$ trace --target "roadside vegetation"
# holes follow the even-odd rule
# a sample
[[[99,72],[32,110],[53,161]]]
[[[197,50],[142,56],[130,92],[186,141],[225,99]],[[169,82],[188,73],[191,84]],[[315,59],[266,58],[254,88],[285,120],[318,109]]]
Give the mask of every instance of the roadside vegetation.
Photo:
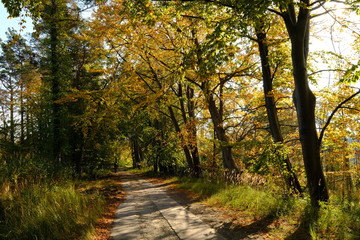
[[[16,171],[12,172],[6,171],[3,167],[0,176],[0,189],[1,193],[0,198],[0,239],[8,240],[19,239],[29,240],[34,239],[62,239],[66,240],[73,239],[107,239],[109,233],[107,232],[113,217],[114,209],[122,200],[121,190],[119,180],[115,177],[108,174],[96,179],[92,178],[74,179],[64,174],[50,175],[44,171],[43,166],[37,166],[35,162],[31,162],[21,168],[16,168]]]
[[[20,187],[18,186],[3,185],[2,188],[11,188],[13,191],[3,191],[1,198],[1,217],[2,219],[0,227],[1,231],[0,235],[2,239],[90,239],[91,234],[93,234],[95,222],[101,214],[103,207],[103,202],[99,196],[95,196],[85,195],[76,190],[74,185],[70,183],[62,184],[58,182],[56,183],[27,184]]]
[[[154,173],[151,168],[140,170],[130,170],[131,172],[152,178],[159,178],[173,188],[185,190],[189,197],[198,199],[205,205],[222,209],[230,210],[232,217],[239,216],[239,221],[234,221],[234,227],[244,227],[249,224],[256,223],[258,220],[265,219],[266,227],[273,224],[270,233],[276,239],[352,239],[360,239],[360,193],[353,193],[350,200],[345,202],[341,200],[341,194],[332,193],[333,198],[331,202],[321,205],[319,209],[312,207],[309,197],[305,195],[301,196],[284,194],[284,190],[275,185],[257,186],[251,186],[248,184],[236,185],[223,182],[215,183],[204,179],[200,179],[184,177],[175,177],[167,175]]]

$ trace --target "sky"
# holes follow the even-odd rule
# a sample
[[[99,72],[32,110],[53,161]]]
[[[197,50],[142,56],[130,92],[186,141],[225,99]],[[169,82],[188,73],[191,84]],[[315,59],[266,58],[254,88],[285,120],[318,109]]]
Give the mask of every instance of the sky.
[[[19,18],[14,18],[10,19],[8,18],[8,14],[2,3],[0,1],[0,37],[3,41],[4,40],[6,39],[6,35],[5,33],[7,32],[8,28],[13,28],[17,31],[19,31],[22,29],[20,24],[19,24],[21,19]],[[32,26],[31,19],[27,18],[29,19],[26,19],[26,25],[25,23],[26,28],[21,31],[25,33],[28,32],[32,32]]]

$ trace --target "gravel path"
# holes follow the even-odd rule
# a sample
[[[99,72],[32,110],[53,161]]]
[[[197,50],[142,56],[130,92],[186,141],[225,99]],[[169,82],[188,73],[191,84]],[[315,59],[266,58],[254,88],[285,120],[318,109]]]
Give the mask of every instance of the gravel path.
[[[129,173],[123,172],[122,177],[122,184],[123,190],[127,192],[127,196],[125,202],[120,205],[116,213],[116,218],[111,233],[111,237],[115,240],[158,240],[162,239],[171,240],[176,240],[180,239],[189,240],[202,240],[211,239],[224,240],[225,238],[216,233],[214,229],[179,204],[166,193],[165,187],[140,178]]]

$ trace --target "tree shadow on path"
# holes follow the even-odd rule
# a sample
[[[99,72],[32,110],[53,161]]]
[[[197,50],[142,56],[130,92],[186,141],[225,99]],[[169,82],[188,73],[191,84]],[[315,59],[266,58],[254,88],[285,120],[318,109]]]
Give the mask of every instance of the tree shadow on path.
[[[228,238],[229,239],[235,239],[232,237],[236,236],[235,240],[236,239],[248,239],[252,238],[256,239],[253,236],[251,237],[249,236],[253,235],[261,235],[270,232],[271,228],[269,227],[277,218],[277,217],[271,214],[259,219],[248,225],[242,226],[238,226],[234,227],[235,224],[232,222],[225,223],[218,229],[219,233]],[[229,229],[232,232],[230,237]]]

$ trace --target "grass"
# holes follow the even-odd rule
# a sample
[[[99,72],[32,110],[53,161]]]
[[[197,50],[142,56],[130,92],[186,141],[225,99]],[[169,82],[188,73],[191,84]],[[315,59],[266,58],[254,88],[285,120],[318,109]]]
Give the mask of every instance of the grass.
[[[91,239],[94,240],[105,240],[109,239],[110,235],[110,228],[111,230],[113,220],[115,216],[115,212],[119,204],[123,201],[125,196],[123,191],[121,189],[121,185],[120,180],[118,175],[114,174],[108,174],[107,177],[100,179],[95,179],[86,181],[82,181],[76,182],[76,188],[83,193],[89,194],[93,194],[96,196],[102,196],[105,202],[104,203],[105,207],[101,218],[97,219],[95,229],[96,230]]]
[[[95,194],[85,194],[78,191],[72,183],[52,184],[47,183],[37,184],[27,184],[26,186],[10,185],[7,182],[2,184],[3,193],[0,198],[0,239],[30,239],[89,239],[94,230],[94,224],[101,214],[103,207],[103,201]]]
[[[173,178],[173,180],[171,180],[175,182],[177,181],[179,183],[178,186],[180,188],[189,190],[197,194],[202,195],[205,197],[209,197],[214,195],[221,191],[221,190],[225,188],[225,184],[220,184],[208,182],[202,179],[188,178]]]
[[[202,195],[207,198],[204,201],[208,204],[216,206],[220,206],[245,211],[254,217],[264,217],[270,215],[278,216],[286,214],[290,211],[292,211],[295,204],[295,198],[277,194],[270,190],[258,189],[247,186],[236,186],[232,185],[228,186],[224,184],[208,182],[202,179],[179,178],[176,180],[180,183],[176,187],[189,190],[197,194]]]
[[[118,176],[111,174],[107,171],[97,172],[97,179],[85,176],[80,180],[73,180],[73,172],[65,168],[55,173],[50,166],[38,159],[14,159],[6,165],[0,165],[0,239],[23,240],[42,239],[46,240],[107,239],[109,234],[108,230],[111,225],[114,211],[123,198]]]
[[[314,209],[310,209],[306,214],[308,216],[305,220],[309,223],[310,233],[313,239],[360,239],[360,208],[359,201],[354,199],[355,200],[347,203],[342,202],[340,203],[334,200],[330,203],[323,203],[319,209],[314,214]]]
[[[268,217],[293,226],[287,228],[287,234],[281,233],[282,236],[291,235],[298,227],[300,231],[308,232],[312,239],[360,239],[360,205],[359,198],[353,198],[346,203],[337,201],[335,195],[330,203],[324,204],[318,209],[311,208],[308,197],[302,197],[285,195],[272,188],[256,188],[245,185],[239,186],[211,183],[201,179],[180,178],[175,177],[165,181],[175,184],[177,188],[186,189],[198,195],[203,196],[204,202],[207,205],[220,207],[228,209],[241,211],[253,219],[259,219]],[[281,231],[285,231],[282,226],[272,229],[274,236],[279,236]],[[291,239],[297,239],[296,237]]]
[[[226,206],[230,208],[244,211],[250,215],[254,217],[260,218],[268,216],[278,216],[285,215],[291,211],[295,205],[295,199],[292,197],[280,195],[274,193],[269,190],[263,190],[255,189],[249,186],[231,186],[226,188],[211,196],[207,201],[209,203],[213,205]]]
[[[145,168],[132,168],[128,169],[128,172],[130,172],[134,174],[139,174],[144,175],[150,177],[155,176],[159,177],[160,176],[159,174],[154,172],[153,169],[153,167],[149,167]]]

